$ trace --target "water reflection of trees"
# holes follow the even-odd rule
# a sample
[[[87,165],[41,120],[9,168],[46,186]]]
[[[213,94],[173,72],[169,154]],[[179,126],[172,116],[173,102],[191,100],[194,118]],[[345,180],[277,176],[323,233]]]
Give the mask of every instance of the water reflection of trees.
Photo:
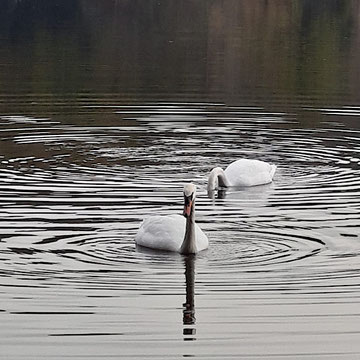
[[[196,0],[178,1],[173,0],[163,1],[120,0],[100,2],[96,0],[62,1],[32,0],[5,0],[0,3],[0,32],[2,42],[8,43],[0,53],[3,64],[12,64],[6,72],[0,71],[0,90],[8,89],[15,74],[29,83],[28,91],[40,91],[60,93],[75,93],[87,91],[140,94],[145,92],[179,94],[204,94],[237,103],[244,97],[249,101],[260,97],[275,104],[279,96],[287,97],[289,101],[296,96],[308,96],[309,102],[353,90],[356,97],[359,58],[358,41],[359,3],[355,1],[290,1],[285,0],[248,2],[235,0],[201,1]]]

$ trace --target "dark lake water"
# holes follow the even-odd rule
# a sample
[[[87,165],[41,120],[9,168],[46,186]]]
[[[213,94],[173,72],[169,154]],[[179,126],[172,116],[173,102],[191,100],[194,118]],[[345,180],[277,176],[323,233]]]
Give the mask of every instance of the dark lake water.
[[[47,1],[0,1],[0,357],[7,359],[175,359],[186,357],[205,359],[360,359],[360,3],[356,1],[279,1],[191,0]],[[134,236],[143,218],[152,214],[182,213],[182,186],[191,180],[198,186],[197,222],[210,239],[210,248],[194,257],[145,251],[135,248]],[[207,197],[206,187],[209,170],[243,157],[277,163],[278,169],[272,185],[228,190],[225,196]]]

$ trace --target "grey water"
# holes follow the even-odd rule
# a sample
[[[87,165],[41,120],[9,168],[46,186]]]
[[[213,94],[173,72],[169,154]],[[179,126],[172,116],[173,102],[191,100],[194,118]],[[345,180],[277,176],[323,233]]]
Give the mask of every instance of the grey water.
[[[88,1],[2,0],[0,6],[0,357],[4,359],[176,359],[186,357],[205,359],[360,359],[360,48],[360,3],[356,1],[244,1],[226,0]],[[198,186],[196,221],[210,239],[209,249],[194,256],[147,251],[135,247],[134,237],[142,219],[149,215],[182,213],[182,186],[190,180]],[[278,164],[273,184],[249,188],[232,189],[209,198],[206,189],[208,171],[244,157]]]

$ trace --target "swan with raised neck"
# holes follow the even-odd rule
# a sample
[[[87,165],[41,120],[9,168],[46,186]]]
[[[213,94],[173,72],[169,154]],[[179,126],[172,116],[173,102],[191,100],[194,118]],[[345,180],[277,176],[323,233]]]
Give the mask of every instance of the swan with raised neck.
[[[184,239],[179,251],[182,254],[195,254],[197,251],[196,245],[195,228],[195,207],[196,189],[195,185],[190,183],[184,186],[184,209],[183,214],[186,219],[186,227],[185,232]]]
[[[186,184],[184,188],[184,201],[183,214],[155,215],[150,216],[144,219],[135,237],[135,241],[137,245],[148,248],[163,251],[171,251],[183,254],[194,254],[207,248],[209,242],[206,235],[195,222],[195,206],[196,188],[194,184]]]

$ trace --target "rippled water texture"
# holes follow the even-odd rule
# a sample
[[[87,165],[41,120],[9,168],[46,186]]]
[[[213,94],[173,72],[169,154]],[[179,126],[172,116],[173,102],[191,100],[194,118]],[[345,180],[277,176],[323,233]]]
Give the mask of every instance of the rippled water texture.
[[[4,359],[105,359],[109,358],[156,359],[191,357],[206,359],[358,359],[360,327],[360,109],[356,91],[344,90],[342,81],[337,89],[317,87],[320,67],[303,72],[314,81],[314,87],[292,95],[276,83],[269,93],[251,82],[231,89],[218,80],[218,71],[228,60],[226,52],[210,53],[202,60],[208,64],[207,87],[201,89],[197,74],[203,74],[198,62],[190,57],[182,74],[183,88],[173,79],[166,86],[157,72],[158,86],[145,59],[136,59],[135,71],[131,66],[132,55],[115,53],[132,69],[117,76],[115,65],[103,64],[100,58],[90,65],[88,57],[66,60],[78,67],[80,80],[69,77],[70,92],[44,89],[44,73],[23,82],[14,75],[25,66],[18,57],[13,64],[2,62],[0,70],[8,89],[0,88],[0,352]],[[182,213],[182,185],[189,181],[196,183],[198,190],[196,208],[197,221],[210,240],[209,249],[195,256],[188,257],[136,248],[134,238],[142,219],[151,214]],[[230,189],[209,198],[206,189],[208,172],[215,166],[224,166],[241,157],[260,159],[278,165],[273,184],[249,188]],[[168,39],[175,50],[185,50],[175,42],[183,44],[202,43],[202,32],[197,28]],[[101,14],[101,6],[92,5],[80,14],[91,19]],[[119,91],[122,79],[127,85],[132,70],[135,83],[127,93]],[[224,2],[215,1],[208,15],[215,30],[217,7]],[[96,54],[102,42],[82,45],[85,53]],[[114,30],[104,35],[108,41],[128,37]],[[119,20],[125,17],[128,2],[119,1]],[[16,53],[24,45],[15,38],[9,47]],[[48,37],[34,37],[29,44],[47,43]],[[279,1],[267,6],[277,11],[288,2]],[[58,83],[59,72],[49,74],[48,82]],[[114,92],[108,90],[110,73],[114,76]],[[71,51],[71,44],[59,42],[60,49]],[[54,34],[73,28],[66,22]],[[149,80],[139,85],[139,78],[148,73]],[[243,44],[235,34],[230,33],[235,44]],[[46,58],[46,64],[53,67],[57,60]],[[263,68],[255,61],[253,72]],[[328,1],[329,12],[337,2]],[[151,31],[154,42],[161,35]],[[72,2],[78,6],[86,8],[84,2]],[[343,59],[336,64],[341,69]],[[244,18],[240,23],[246,29]]]

